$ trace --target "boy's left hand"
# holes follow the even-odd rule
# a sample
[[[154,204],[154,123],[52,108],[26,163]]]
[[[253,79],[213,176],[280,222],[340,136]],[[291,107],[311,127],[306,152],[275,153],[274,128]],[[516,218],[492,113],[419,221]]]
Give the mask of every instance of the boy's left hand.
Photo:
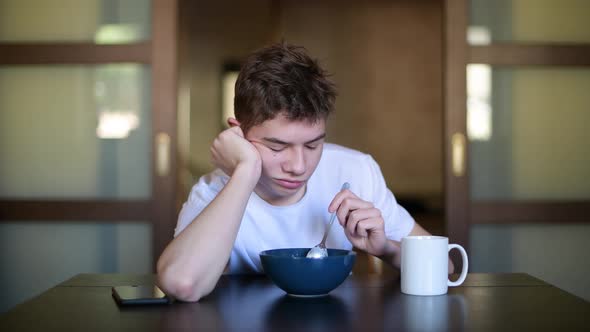
[[[384,223],[380,210],[374,207],[372,203],[362,200],[349,190],[341,190],[334,198],[329,207],[330,213],[337,209],[337,215],[339,222],[343,227],[347,237],[355,247],[368,253],[375,256],[380,256],[386,253],[387,238],[385,234]]]

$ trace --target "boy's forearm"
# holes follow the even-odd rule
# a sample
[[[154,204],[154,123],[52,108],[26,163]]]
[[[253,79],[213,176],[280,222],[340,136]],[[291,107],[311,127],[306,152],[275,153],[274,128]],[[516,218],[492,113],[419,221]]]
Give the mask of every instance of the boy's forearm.
[[[257,178],[251,174],[249,169],[237,167],[226,185],[218,195],[184,231],[169,244],[158,261],[158,278],[161,285],[164,289],[181,300],[196,301],[213,290],[227,263],[232,249],[247,202],[257,182]]]

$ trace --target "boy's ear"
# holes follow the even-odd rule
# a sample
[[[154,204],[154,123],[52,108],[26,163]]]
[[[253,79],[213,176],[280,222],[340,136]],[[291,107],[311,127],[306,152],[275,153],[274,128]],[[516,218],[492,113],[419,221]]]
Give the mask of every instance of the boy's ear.
[[[228,125],[231,127],[240,126],[240,124],[238,120],[232,117],[229,117],[227,120]]]

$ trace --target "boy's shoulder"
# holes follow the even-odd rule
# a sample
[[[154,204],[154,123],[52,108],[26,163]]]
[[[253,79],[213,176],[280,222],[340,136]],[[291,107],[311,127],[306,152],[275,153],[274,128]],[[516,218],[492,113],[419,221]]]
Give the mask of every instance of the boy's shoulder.
[[[365,161],[373,158],[368,154],[354,149],[331,143],[325,143],[322,158],[326,157],[330,162],[340,161]]]
[[[324,174],[333,174],[337,173],[346,174],[366,174],[378,166],[371,155],[360,151],[339,145],[330,143],[325,143],[322,155],[317,171]]]
[[[324,149],[320,162],[313,175],[311,181],[318,185],[315,187],[328,188],[339,188],[345,182],[349,182],[355,193],[366,199],[371,199],[375,183],[381,183],[382,177],[379,167],[376,162],[370,154],[336,144],[326,143]]]
[[[222,190],[229,180],[229,176],[219,169],[214,170],[201,176],[191,190],[194,192],[199,190],[203,195],[213,197]]]

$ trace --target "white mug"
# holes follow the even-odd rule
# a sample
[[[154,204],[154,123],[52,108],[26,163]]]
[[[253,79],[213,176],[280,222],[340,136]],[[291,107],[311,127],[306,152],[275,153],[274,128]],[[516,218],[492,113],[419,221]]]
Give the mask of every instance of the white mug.
[[[437,295],[446,294],[449,286],[458,286],[463,283],[467,275],[468,267],[468,258],[466,252],[463,247],[457,244],[448,244],[448,238],[439,236],[409,236],[402,239],[401,250],[401,291],[406,294],[415,295]],[[453,282],[448,279],[448,252],[454,248],[458,249],[462,255],[463,267],[459,279]]]

